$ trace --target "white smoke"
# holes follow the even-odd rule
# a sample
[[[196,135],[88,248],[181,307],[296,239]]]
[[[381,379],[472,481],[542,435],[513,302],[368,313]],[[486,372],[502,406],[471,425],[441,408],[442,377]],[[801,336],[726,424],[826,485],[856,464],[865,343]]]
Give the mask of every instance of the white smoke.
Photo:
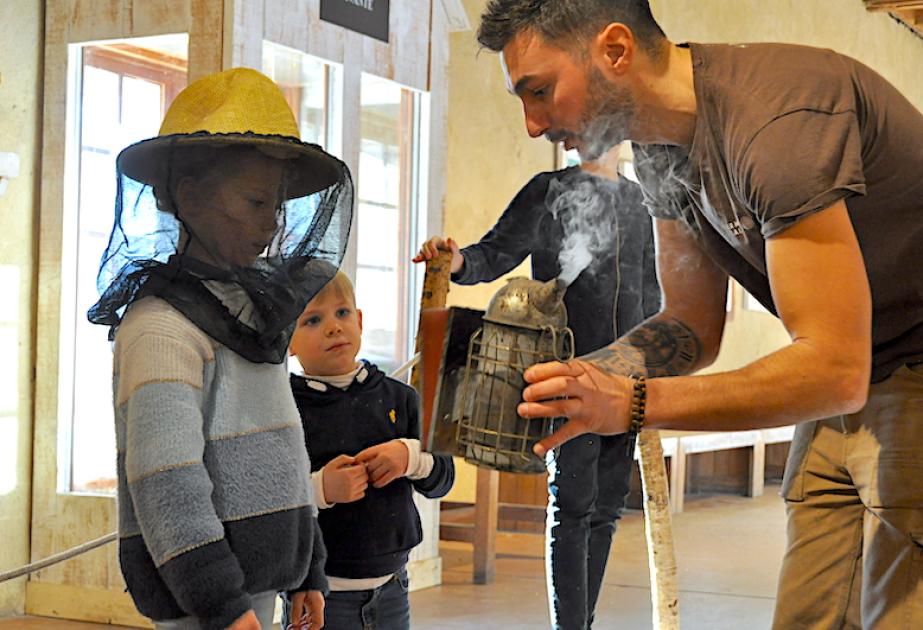
[[[645,189],[647,196],[662,204],[688,203],[685,198],[686,187],[691,185],[694,180],[687,148],[669,145],[634,145],[633,156],[633,168],[639,182]]]
[[[559,278],[569,286],[585,270],[596,260],[614,252],[618,245],[617,209],[606,203],[612,198],[600,191],[598,184],[592,181],[592,176],[578,169],[550,182],[546,200],[553,217],[562,223],[564,238],[559,258],[561,271]]]
[[[596,161],[614,147],[627,139],[629,134],[629,110],[606,114],[598,114],[589,120],[580,136],[582,144],[579,150],[581,161]]]

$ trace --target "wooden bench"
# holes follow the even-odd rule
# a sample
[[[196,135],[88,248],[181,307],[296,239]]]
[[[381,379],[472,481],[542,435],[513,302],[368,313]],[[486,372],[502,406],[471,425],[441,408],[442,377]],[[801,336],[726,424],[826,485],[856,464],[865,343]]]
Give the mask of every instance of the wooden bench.
[[[794,431],[793,425],[779,428],[733,432],[699,432],[661,431],[661,438],[665,457],[669,458],[671,512],[678,513],[683,511],[686,481],[687,457],[694,454],[744,448],[750,448],[747,487],[747,496],[755,497],[763,495],[765,476],[765,445],[790,442]],[[635,456],[637,460],[638,453],[636,448]]]

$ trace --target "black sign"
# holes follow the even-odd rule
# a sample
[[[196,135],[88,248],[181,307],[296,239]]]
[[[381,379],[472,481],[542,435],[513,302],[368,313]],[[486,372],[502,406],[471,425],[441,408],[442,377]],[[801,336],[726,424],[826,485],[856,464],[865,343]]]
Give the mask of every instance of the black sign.
[[[388,43],[389,35],[389,8],[390,0],[320,0],[320,19],[327,21],[375,38]]]

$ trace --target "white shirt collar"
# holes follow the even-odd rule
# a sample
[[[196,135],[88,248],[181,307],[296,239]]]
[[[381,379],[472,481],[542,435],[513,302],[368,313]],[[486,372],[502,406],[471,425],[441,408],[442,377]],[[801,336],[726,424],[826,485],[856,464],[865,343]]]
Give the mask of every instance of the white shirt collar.
[[[368,367],[365,361],[359,361],[354,369],[346,373],[338,375],[320,376],[304,374],[307,386],[317,391],[326,392],[331,386],[346,390],[355,380],[360,383],[364,383],[369,375]]]

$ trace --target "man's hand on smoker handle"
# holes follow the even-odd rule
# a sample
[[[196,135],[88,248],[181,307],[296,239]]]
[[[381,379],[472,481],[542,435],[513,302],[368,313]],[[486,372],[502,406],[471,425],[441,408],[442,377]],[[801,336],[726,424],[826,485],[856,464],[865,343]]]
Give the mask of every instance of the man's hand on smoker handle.
[[[526,371],[525,378],[530,385],[523,392],[524,402],[519,405],[517,411],[523,418],[552,417],[564,416],[569,419],[561,428],[535,445],[534,452],[541,457],[549,450],[585,433],[612,435],[626,432],[630,424],[630,409],[633,391],[633,384],[630,378],[605,372],[588,362],[579,359],[565,363],[555,362],[535,365]]]
[[[445,238],[434,236],[422,244],[419,252],[411,261],[415,263],[418,263],[430,260],[436,256],[439,250],[448,251],[452,251],[452,259],[450,267],[451,273],[456,273],[464,266],[464,258],[457,243],[450,237]]]

